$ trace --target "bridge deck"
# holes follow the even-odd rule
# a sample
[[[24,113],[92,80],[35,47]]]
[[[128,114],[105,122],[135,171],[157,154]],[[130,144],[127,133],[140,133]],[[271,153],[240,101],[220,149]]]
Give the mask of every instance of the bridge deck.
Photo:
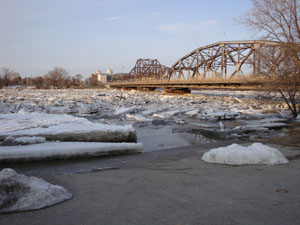
[[[184,88],[192,89],[203,88],[226,89],[250,89],[248,90],[262,89],[264,85],[264,81],[256,79],[213,79],[205,79],[201,80],[164,80],[166,81],[158,80],[151,80],[124,82],[114,82],[107,84],[113,88],[130,88],[134,89],[145,88],[159,88],[157,87],[166,88],[179,88],[177,89]]]

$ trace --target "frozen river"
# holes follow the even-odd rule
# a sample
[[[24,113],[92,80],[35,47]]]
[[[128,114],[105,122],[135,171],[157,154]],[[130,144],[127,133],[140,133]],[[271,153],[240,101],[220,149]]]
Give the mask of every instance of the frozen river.
[[[87,130],[94,126],[111,127],[115,126],[132,127],[136,131],[137,141],[143,144],[142,151],[146,152],[192,145],[213,143],[229,139],[233,140],[258,141],[272,137],[281,136],[290,119],[290,115],[285,104],[274,97],[262,92],[246,91],[223,91],[207,90],[195,91],[191,94],[183,95],[164,95],[159,92],[124,91],[111,89],[91,89],[79,90],[75,89],[61,90],[8,89],[0,89],[0,114],[2,118],[0,132],[5,133],[5,129],[14,129],[21,130],[26,128],[35,129],[49,129],[58,124],[68,131],[82,129]],[[65,116],[69,121],[57,121],[55,115]],[[24,119],[18,122],[13,119],[9,122],[6,118],[15,118],[15,114]],[[78,118],[83,118],[89,120],[83,122]],[[94,123],[89,125],[88,121]]]
[[[250,91],[222,91],[208,90],[196,91],[192,94],[186,95],[163,95],[159,92],[124,91],[111,89],[93,90],[78,90],[74,89],[62,90],[9,89],[1,89],[0,94],[0,113],[32,113],[65,114],[86,118],[96,123],[126,125],[132,124],[137,132],[138,141],[143,143],[143,151],[150,151],[164,149],[172,147],[185,146],[202,143],[208,143],[227,138],[267,138],[274,133],[274,129],[279,129],[285,126],[290,114],[283,102],[273,100],[267,93]],[[261,99],[269,99],[268,101]]]
[[[15,115],[20,114],[34,117],[35,113],[43,115],[67,115],[77,118],[85,118],[96,124],[110,125],[132,126],[137,134],[137,141],[143,144],[142,152],[146,152],[192,145],[213,144],[221,140],[232,140],[257,141],[271,137],[281,136],[288,122],[290,115],[285,105],[277,99],[271,97],[265,93],[249,91],[223,91],[205,90],[186,95],[163,95],[159,92],[124,91],[111,89],[99,89],[77,90],[73,89],[63,90],[8,89],[0,89],[0,115],[10,114]],[[85,170],[86,164],[78,163],[83,166],[78,166],[73,162],[60,164],[60,172]],[[25,120],[19,123],[23,126],[41,128],[48,126],[39,121],[29,122]],[[94,169],[99,167],[99,160],[92,160],[88,167]],[[46,164],[51,168],[58,163],[50,162]],[[27,166],[32,167],[36,170],[37,166],[31,164]],[[35,120],[45,120],[48,118],[38,118]],[[74,129],[69,122],[70,130]],[[105,162],[100,169],[106,167]]]

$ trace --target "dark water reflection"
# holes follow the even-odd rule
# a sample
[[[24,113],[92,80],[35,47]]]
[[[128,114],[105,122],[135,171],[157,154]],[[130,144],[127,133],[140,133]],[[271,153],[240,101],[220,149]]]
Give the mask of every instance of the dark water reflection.
[[[162,127],[150,127],[136,128],[138,141],[139,142],[143,143],[143,152],[146,152],[159,150],[178,147],[194,145],[194,144],[209,143],[215,142],[215,140],[207,138],[200,134],[188,132],[187,130],[183,129],[179,129],[174,126],[166,126]]]

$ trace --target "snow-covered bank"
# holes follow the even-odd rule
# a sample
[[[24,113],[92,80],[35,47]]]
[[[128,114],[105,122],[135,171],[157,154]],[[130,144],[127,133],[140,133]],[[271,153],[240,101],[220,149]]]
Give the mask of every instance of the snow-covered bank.
[[[40,209],[49,206],[65,201],[72,198],[72,194],[62,187],[57,185],[53,185],[40,178],[34,177],[28,177],[24,175],[16,173],[14,170],[7,168],[0,171],[0,213],[6,213],[20,211],[24,211]]]
[[[13,162],[43,161],[48,160],[74,158],[106,156],[124,154],[129,154],[140,153],[142,149],[142,144],[138,143],[120,143],[86,142],[48,142],[44,143],[32,145],[20,146],[4,146],[0,147],[0,163]]]
[[[60,115],[40,113],[11,113],[9,114],[0,114],[0,140],[4,140],[8,136],[16,137],[33,136],[38,136],[43,137],[50,141],[54,140],[63,141],[77,141],[100,142],[136,142],[136,135],[132,125],[126,125],[124,126],[93,123],[84,118],[80,118],[68,115]]]
[[[229,146],[213,149],[203,154],[202,160],[209,163],[225,164],[234,165],[241,165],[262,164],[266,164],[270,165],[287,163],[289,162],[286,158],[281,152],[274,148],[264,145],[260,143],[254,143],[247,147],[242,146],[237,144],[233,144]]]

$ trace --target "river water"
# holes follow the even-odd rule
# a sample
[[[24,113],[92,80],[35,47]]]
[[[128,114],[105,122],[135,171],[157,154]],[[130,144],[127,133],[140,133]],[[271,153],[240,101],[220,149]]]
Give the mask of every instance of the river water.
[[[189,96],[164,96],[157,93],[124,92],[100,90],[95,91],[89,90],[80,91],[76,90],[57,91],[49,90],[49,92],[44,90],[38,91],[17,92],[12,90],[2,93],[1,113],[24,111],[34,112],[61,113],[72,113],[76,116],[84,117],[94,122],[101,122],[113,124],[133,124],[137,134],[137,141],[143,143],[143,153],[187,146],[214,144],[220,141],[231,139],[232,141],[240,139],[254,141],[276,136],[282,132],[282,127],[269,128],[261,127],[261,124],[271,125],[263,120],[270,119],[287,119],[285,109],[274,112],[278,107],[278,103],[267,104],[256,99],[270,98],[263,93],[224,91],[198,91]],[[25,165],[10,165],[23,171],[28,174],[51,174],[98,170],[111,168],[120,163],[123,159],[119,157],[114,157],[107,159],[91,159],[36,163],[29,163]],[[127,118],[127,114],[133,114],[143,115],[152,121],[138,121]],[[135,111],[117,115],[113,113],[123,107],[128,108],[137,106]],[[157,115],[143,114],[146,110],[154,110]],[[189,114],[189,110],[199,110],[195,115]],[[173,110],[181,111],[175,114]],[[51,98],[46,98],[49,93]],[[102,109],[95,113],[98,108]]]

